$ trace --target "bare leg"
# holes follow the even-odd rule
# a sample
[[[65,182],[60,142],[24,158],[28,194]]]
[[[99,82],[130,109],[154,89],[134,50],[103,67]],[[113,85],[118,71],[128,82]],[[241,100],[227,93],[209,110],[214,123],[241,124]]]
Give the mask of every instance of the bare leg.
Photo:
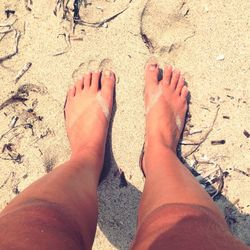
[[[140,206],[139,215],[139,224],[153,211],[164,204],[181,203],[202,205],[211,209],[216,213],[220,214],[218,209],[207,193],[203,190],[195,179],[191,174],[182,164],[178,159],[176,155],[176,148],[184,125],[184,121],[187,108],[187,103],[186,99],[188,92],[187,88],[184,84],[184,79],[177,70],[172,71],[172,66],[165,68],[162,81],[158,82],[157,78],[158,72],[158,65],[148,65],[146,70],[145,77],[146,84],[145,89],[145,104],[147,112],[146,119],[146,144],[144,160],[144,169],[146,176],[145,186]]]
[[[12,201],[0,214],[0,249],[90,249],[92,245],[95,233],[97,221],[97,188],[100,174],[102,169],[109,117],[108,116],[112,109],[113,101],[113,93],[115,81],[115,75],[111,72],[107,71],[102,74],[101,85],[99,89],[100,72],[88,73],[73,86],[69,89],[65,110],[67,131],[72,150],[72,154],[70,160],[57,168],[49,174],[43,177],[31,185]]]
[[[225,222],[221,213],[209,195],[204,191],[196,180],[192,175],[182,164],[178,159],[176,155],[176,149],[184,124],[184,120],[187,109],[187,103],[186,99],[188,92],[187,88],[184,84],[184,79],[180,72],[176,70],[172,71],[172,66],[165,68],[162,81],[158,82],[158,65],[148,65],[146,69],[145,78],[146,82],[145,91],[146,121],[146,138],[145,153],[143,163],[143,169],[146,176],[145,184],[139,209],[138,220],[138,231],[134,246],[135,249],[165,249],[167,243],[168,249],[195,249],[195,246],[185,245],[185,237],[184,232],[190,235],[190,240],[194,242],[205,240],[204,236],[198,237],[199,234],[189,226],[194,224],[194,228],[202,228],[204,224],[216,228],[216,231],[221,230],[227,231]],[[184,245],[178,245],[182,235]],[[159,241],[160,231],[164,237]],[[191,231],[196,239],[191,237]],[[217,221],[219,223],[217,227],[215,225]],[[177,233],[176,225],[179,225]],[[177,240],[173,239],[177,236]]]

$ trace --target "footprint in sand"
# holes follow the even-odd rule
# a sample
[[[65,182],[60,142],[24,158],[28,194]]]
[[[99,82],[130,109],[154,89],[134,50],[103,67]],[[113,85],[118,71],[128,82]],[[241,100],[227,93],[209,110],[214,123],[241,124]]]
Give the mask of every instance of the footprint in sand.
[[[89,62],[84,62],[79,65],[73,72],[72,74],[72,78],[74,81],[74,82],[78,80],[80,78],[86,73],[89,71],[97,71],[99,68],[99,64],[98,62],[94,60],[90,60]]]
[[[91,60],[88,62],[81,63],[78,67],[78,68],[73,71],[72,76],[73,80],[76,81],[86,73],[89,72],[99,71],[103,71],[107,69],[110,69],[114,71],[114,69],[113,64],[111,59],[104,59],[100,62],[99,62],[95,60]]]
[[[194,35],[194,25],[190,24],[188,17],[189,9],[187,3],[182,0],[171,0],[166,2],[165,0],[160,0],[156,1],[152,0],[148,0],[144,9],[142,13],[141,22],[141,32],[142,38],[148,47],[150,52],[162,56],[172,57],[177,55],[178,51],[183,48],[185,40]]]
[[[110,69],[114,71],[115,71],[114,68],[114,66],[111,59],[103,59],[100,64],[99,66],[99,70],[101,71],[105,71],[106,69]]]

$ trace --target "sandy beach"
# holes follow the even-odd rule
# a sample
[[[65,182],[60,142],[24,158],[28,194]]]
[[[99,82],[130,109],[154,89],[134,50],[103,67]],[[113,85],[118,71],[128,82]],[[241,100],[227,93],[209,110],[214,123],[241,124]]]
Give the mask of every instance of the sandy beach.
[[[211,195],[224,214],[232,233],[250,246],[250,114],[250,59],[250,23],[249,16],[250,2],[243,0],[196,1],[192,0],[159,1],[147,0],[87,0],[82,2],[77,13],[72,0],[66,5],[65,1],[37,0],[13,1],[2,0],[0,6],[0,160],[0,211],[12,199],[38,178],[46,174],[70,157],[70,149],[65,129],[63,111],[67,88],[86,71],[109,68],[113,69],[117,76],[115,103],[108,140],[104,167],[106,171],[105,177],[99,187],[99,217],[97,231],[93,249],[128,249],[135,233],[137,209],[143,188],[144,178],[138,164],[144,138],[144,104],[143,100],[144,80],[143,72],[146,63],[150,58],[157,61],[161,67],[171,64],[183,72],[191,94],[188,120],[180,146],[180,153],[182,160]]]

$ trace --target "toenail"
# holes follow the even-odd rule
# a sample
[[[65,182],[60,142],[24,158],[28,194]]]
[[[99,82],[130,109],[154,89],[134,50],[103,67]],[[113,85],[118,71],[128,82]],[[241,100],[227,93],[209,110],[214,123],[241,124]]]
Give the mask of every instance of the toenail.
[[[104,73],[105,78],[106,77],[110,77],[112,73],[110,70],[105,70]]]
[[[150,64],[149,66],[149,70],[155,70],[157,68],[157,64]]]

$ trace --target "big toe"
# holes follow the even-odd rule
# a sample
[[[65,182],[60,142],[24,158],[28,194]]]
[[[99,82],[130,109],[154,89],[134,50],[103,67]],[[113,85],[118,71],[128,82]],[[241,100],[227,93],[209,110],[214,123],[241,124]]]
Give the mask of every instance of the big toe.
[[[114,91],[115,82],[116,80],[114,72],[113,72],[110,70],[106,70],[102,72],[101,81],[101,92],[103,97],[109,101],[110,100],[112,100]]]
[[[146,87],[156,86],[158,83],[159,66],[158,64],[153,64],[149,63],[151,64],[147,64],[145,72],[145,77]]]

